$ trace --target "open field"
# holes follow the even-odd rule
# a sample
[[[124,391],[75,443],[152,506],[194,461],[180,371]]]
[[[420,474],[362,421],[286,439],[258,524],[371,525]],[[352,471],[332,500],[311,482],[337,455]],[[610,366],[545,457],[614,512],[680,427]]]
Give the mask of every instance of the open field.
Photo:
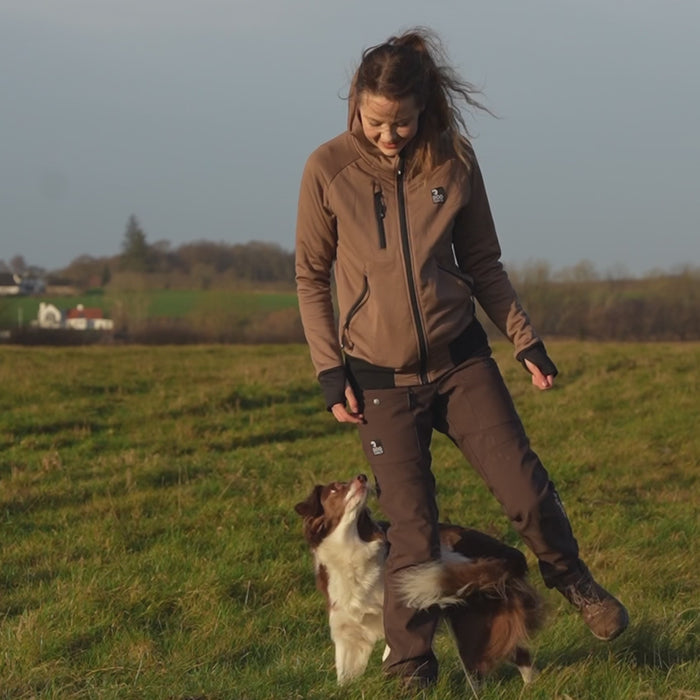
[[[381,677],[379,644],[363,681],[337,689],[323,600],[314,587],[311,563],[293,507],[315,483],[367,471],[354,429],[336,424],[324,410],[304,345],[44,348],[0,347],[0,698],[234,700],[389,699],[396,690]],[[700,344],[598,344],[552,341],[547,345],[561,372],[555,391],[538,393],[504,344],[495,344],[496,354],[535,447],[552,474],[572,520],[585,559],[602,582],[625,601],[633,618],[629,631],[609,645],[595,640],[558,594],[542,589],[550,609],[550,622],[532,643],[542,675],[525,690],[513,669],[500,669],[478,693],[485,700],[527,698],[567,700],[649,698],[686,700],[700,696],[700,558],[698,553],[700,486]],[[433,448],[442,518],[479,527],[518,545],[497,504],[450,443],[438,435]],[[442,679],[425,698],[444,700],[469,697],[446,632],[436,639]],[[543,589],[536,569],[532,579]]]

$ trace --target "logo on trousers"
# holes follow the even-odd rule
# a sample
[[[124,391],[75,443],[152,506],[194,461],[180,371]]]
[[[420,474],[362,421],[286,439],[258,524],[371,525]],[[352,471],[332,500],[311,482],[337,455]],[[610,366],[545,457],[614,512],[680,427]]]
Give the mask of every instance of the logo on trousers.
[[[379,440],[370,440],[370,445],[373,455],[378,456],[383,454],[384,452],[383,446]]]

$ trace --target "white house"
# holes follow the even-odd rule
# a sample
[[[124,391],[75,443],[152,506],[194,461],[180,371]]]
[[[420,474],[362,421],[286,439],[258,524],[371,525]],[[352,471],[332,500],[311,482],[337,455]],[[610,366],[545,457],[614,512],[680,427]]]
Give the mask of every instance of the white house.
[[[63,328],[64,326],[63,312],[56,307],[55,305],[43,302],[40,302],[37,321],[32,323],[40,328],[53,329]]]
[[[108,331],[113,330],[113,319],[104,318],[102,309],[85,307],[81,304],[65,312],[54,305],[49,303],[41,302],[39,308],[37,321],[33,325],[45,329],[60,329],[65,328],[77,330],[101,330]]]

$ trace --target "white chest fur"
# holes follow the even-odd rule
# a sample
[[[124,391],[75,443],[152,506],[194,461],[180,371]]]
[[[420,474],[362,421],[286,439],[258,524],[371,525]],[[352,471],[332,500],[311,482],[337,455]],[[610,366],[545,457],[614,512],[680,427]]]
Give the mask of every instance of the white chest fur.
[[[375,643],[384,637],[382,608],[384,595],[384,583],[383,579],[385,548],[384,540],[362,541],[354,524],[337,527],[319,546],[315,552],[316,567],[324,566],[326,572],[330,633],[335,645],[335,663],[339,683],[343,683],[363,672]]]
[[[327,571],[329,605],[332,610],[357,611],[359,615],[380,610],[383,603],[383,568],[385,552],[385,546],[383,540],[363,541],[358,535],[356,527],[352,526],[344,527],[340,525],[318,547],[315,554],[316,566],[323,565]]]

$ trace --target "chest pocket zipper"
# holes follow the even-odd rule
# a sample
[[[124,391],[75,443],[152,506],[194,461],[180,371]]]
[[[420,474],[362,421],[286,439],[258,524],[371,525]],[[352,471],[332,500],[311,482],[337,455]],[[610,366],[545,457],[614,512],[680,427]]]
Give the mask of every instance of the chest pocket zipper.
[[[380,249],[386,249],[386,235],[385,231],[384,220],[386,213],[386,208],[381,189],[375,184],[374,195],[374,208],[378,231],[379,245]]]

